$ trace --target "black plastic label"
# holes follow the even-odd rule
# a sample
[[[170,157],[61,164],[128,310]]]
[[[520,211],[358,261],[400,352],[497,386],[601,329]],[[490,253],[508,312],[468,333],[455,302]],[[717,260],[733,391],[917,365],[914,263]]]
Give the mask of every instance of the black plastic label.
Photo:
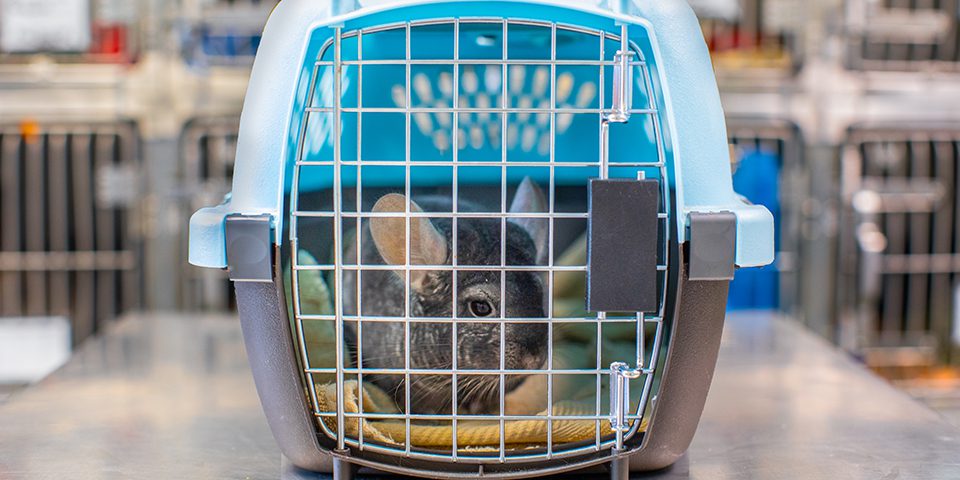
[[[589,185],[589,225],[587,310],[594,312],[656,312],[658,304],[657,299],[658,216],[660,197],[659,181],[653,180],[635,180],[623,179],[607,180],[593,179]]]

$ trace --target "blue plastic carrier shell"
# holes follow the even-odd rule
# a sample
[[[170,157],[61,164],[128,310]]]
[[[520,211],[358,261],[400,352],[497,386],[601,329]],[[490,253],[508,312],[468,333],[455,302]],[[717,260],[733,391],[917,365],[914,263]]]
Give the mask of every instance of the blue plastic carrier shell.
[[[674,217],[678,242],[686,241],[689,212],[733,212],[737,219],[736,265],[743,267],[771,264],[774,254],[773,216],[763,206],[749,205],[733,191],[725,123],[710,58],[695,16],[684,0],[664,0],[591,2],[554,0],[518,1],[396,1],[344,2],[317,0],[285,0],[279,4],[267,24],[255,63],[242,113],[232,193],[220,206],[201,209],[191,217],[189,262],[195,265],[214,268],[226,268],[224,222],[227,215],[272,215],[277,245],[283,241],[284,194],[290,190],[300,134],[299,129],[314,63],[322,46],[333,36],[333,27],[356,28],[424,18],[486,16],[541,19],[607,29],[627,24],[630,36],[643,53],[656,88],[670,187],[676,198],[677,211]],[[310,185],[315,188],[330,187],[332,180],[319,178]]]

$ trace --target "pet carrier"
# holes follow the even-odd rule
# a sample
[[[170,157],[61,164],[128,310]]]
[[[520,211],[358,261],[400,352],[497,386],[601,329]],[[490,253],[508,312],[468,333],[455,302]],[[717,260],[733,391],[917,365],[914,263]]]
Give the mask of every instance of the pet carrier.
[[[191,263],[228,270],[234,283],[249,356],[265,413],[284,454],[297,466],[347,478],[360,467],[432,478],[528,477],[581,469],[609,469],[614,477],[670,465],[685,451],[695,431],[716,361],[728,284],[736,267],[761,266],[773,260],[773,220],[766,208],[747,204],[733,192],[724,120],[708,54],[695,17],[685,2],[458,1],[341,3],[289,0],[279,4],[266,27],[241,120],[232,194],[221,206],[199,210],[191,220]]]

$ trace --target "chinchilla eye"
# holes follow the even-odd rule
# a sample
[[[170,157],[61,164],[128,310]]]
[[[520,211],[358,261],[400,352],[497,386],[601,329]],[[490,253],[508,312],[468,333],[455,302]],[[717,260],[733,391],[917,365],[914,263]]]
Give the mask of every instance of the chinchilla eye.
[[[469,309],[471,314],[476,317],[487,317],[493,314],[494,309],[492,305],[488,301],[484,300],[473,300],[469,302]]]

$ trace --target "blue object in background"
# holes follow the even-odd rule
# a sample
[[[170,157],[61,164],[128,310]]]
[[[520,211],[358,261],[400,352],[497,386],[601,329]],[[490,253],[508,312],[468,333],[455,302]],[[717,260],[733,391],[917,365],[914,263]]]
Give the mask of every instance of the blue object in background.
[[[222,66],[245,65],[251,64],[260,46],[261,36],[259,29],[242,27],[228,28],[206,25],[200,25],[183,31],[183,53],[185,61],[192,67],[201,68],[212,66]]]
[[[753,148],[743,150],[737,170],[733,173],[733,182],[734,190],[755,204],[764,206],[774,215],[775,235],[775,251],[779,251],[780,213],[779,180],[781,160],[780,156],[771,152]],[[773,309],[779,307],[779,271],[775,263],[758,268],[740,269],[735,273],[735,278],[731,283],[727,306],[728,310]]]
[[[220,31],[208,28],[204,28],[200,33],[202,45],[202,50],[203,54],[209,57],[224,57],[231,58],[236,57],[253,58],[257,51],[261,37],[260,33],[256,31]]]

